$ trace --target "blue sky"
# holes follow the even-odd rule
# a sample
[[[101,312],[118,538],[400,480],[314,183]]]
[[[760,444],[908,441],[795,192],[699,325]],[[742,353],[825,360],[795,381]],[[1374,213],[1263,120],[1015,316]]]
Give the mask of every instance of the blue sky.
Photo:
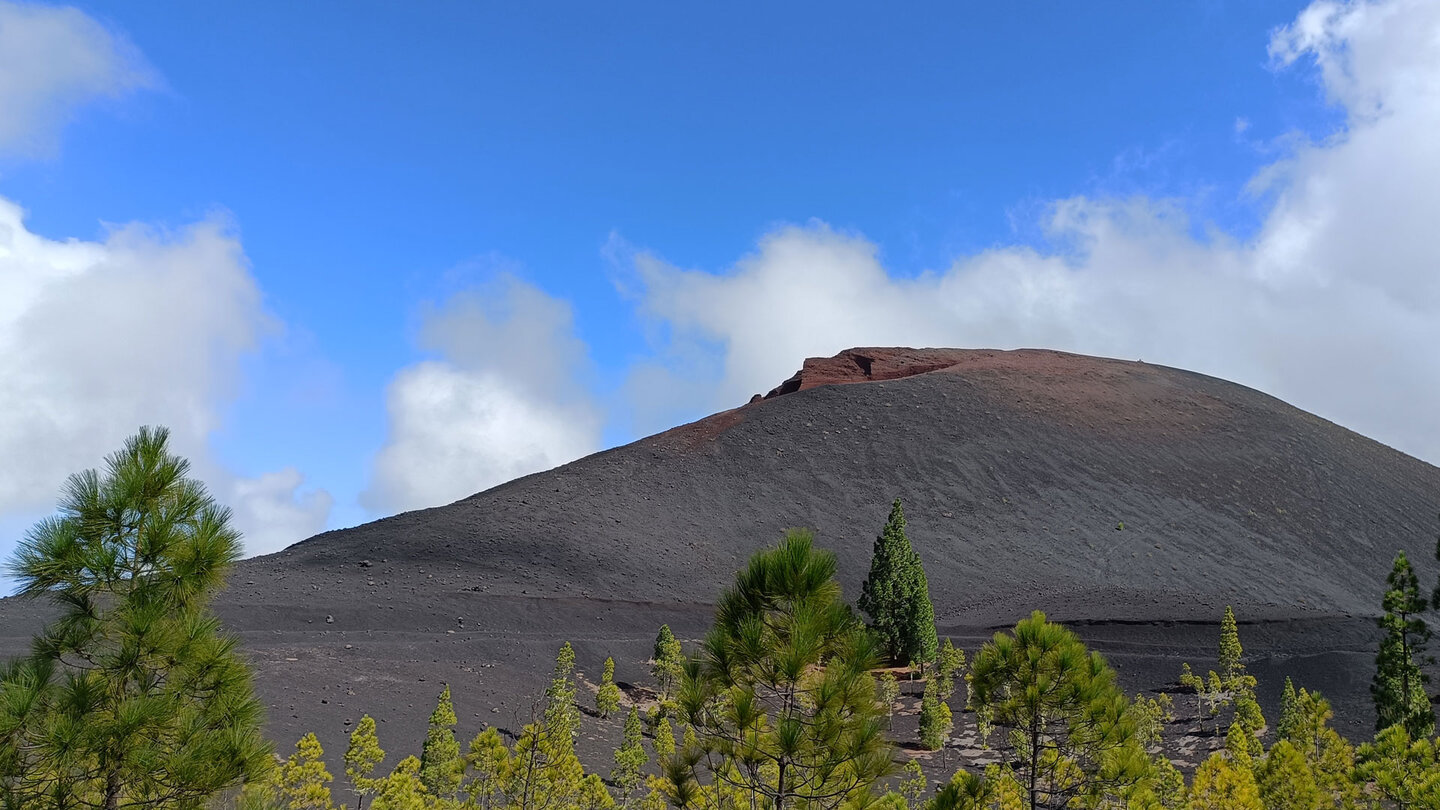
[[[177,393],[156,399],[107,381],[90,405],[116,417],[102,426],[85,412],[0,434],[13,475],[0,478],[0,528],[28,525],[59,473],[25,469],[31,457],[97,461],[135,421],[186,421],[181,443],[220,494],[264,492],[245,519],[265,550],[308,533],[454,497],[732,404],[783,379],[805,356],[873,342],[1052,347],[1171,362],[1247,382],[1435,462],[1437,383],[1392,368],[1427,336],[1436,299],[1429,229],[1435,152],[1423,144],[1440,81],[1434,49],[1413,34],[1440,30],[1427,3],[1248,2],[928,5],[903,13],[869,4],[698,4],[82,3],[72,8],[0,2],[0,45],[43,24],[60,45],[0,61],[32,109],[0,141],[0,197],[24,210],[23,227],[47,257],[70,239],[98,256],[64,288],[146,290],[136,263],[165,257],[202,292],[193,352],[137,378]],[[59,383],[33,382],[74,360],[59,349],[0,367],[32,405],[90,379],[82,362]],[[0,314],[0,346],[49,346],[29,333],[39,309]],[[46,301],[48,257],[27,262],[12,244],[9,273]],[[1385,224],[1348,234],[1350,198]],[[135,323],[155,325],[190,299],[160,309],[139,301]],[[788,316],[818,296],[824,316]],[[91,334],[124,356],[125,335]]]

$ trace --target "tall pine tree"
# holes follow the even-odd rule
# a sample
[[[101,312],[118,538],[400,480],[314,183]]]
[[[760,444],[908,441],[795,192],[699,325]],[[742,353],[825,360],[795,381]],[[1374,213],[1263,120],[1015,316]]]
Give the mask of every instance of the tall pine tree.
[[[1417,659],[1424,660],[1425,647],[1430,638],[1429,628],[1419,614],[1428,607],[1428,601],[1421,596],[1417,576],[1403,551],[1398,554],[1387,583],[1382,605],[1385,612],[1379,623],[1384,633],[1376,661],[1376,669],[1371,689],[1377,716],[1377,731],[1396,725],[1403,725],[1413,738],[1429,737],[1435,731],[1434,715],[1425,687],[1426,679],[1417,664]]]
[[[621,691],[614,681],[614,675],[615,665],[613,657],[607,657],[604,663],[602,671],[602,679],[596,695],[596,704],[597,712],[601,718],[607,718],[619,708],[621,700]]]
[[[632,794],[641,781],[642,770],[648,762],[648,756],[643,746],[642,726],[638,711],[635,707],[631,707],[624,725],[621,745],[614,753],[615,766],[611,773],[611,780],[621,797],[622,802],[628,805]]]
[[[575,655],[571,644],[566,640],[558,651],[551,683],[546,692],[546,704],[544,716],[544,724],[547,731],[553,738],[552,742],[563,752],[570,752],[579,733],[580,715],[575,702],[576,691],[573,679],[575,664]]]
[[[977,654],[971,668],[971,694],[976,707],[990,710],[995,724],[1010,730],[1004,737],[1008,760],[1026,792],[1030,807],[1068,807],[1073,802],[1094,806],[1123,801],[1132,788],[1148,779],[1152,766],[1143,748],[1128,701],[1116,682],[1116,674],[1098,653],[1090,652],[1071,630],[1048,621],[1041,611],[1016,625],[1013,634],[997,633]]]
[[[942,701],[948,701],[953,694],[957,675],[962,675],[966,662],[965,653],[954,646],[952,641],[947,638],[941,647],[935,661],[935,674],[940,697]]]
[[[1243,649],[1239,638],[1237,622],[1232,608],[1227,604],[1222,620],[1218,656],[1220,675],[1227,684],[1246,673],[1243,663]]]
[[[1281,712],[1277,732],[1279,739],[1297,743],[1304,739],[1303,725],[1300,714],[1300,708],[1298,694],[1291,678],[1287,676],[1283,688],[1281,702]]]
[[[371,806],[371,810],[429,810],[434,806],[419,774],[422,766],[419,760],[411,756],[402,760],[391,774],[380,781],[376,796]]]
[[[1267,810],[1318,810],[1336,806],[1333,797],[1327,796],[1317,783],[1315,776],[1304,756],[1286,739],[1276,743],[1254,771],[1262,803]]]
[[[325,766],[323,748],[313,733],[309,733],[296,742],[296,752],[281,763],[272,776],[273,797],[276,805],[284,810],[334,810],[332,794],[329,785],[334,779]]]
[[[941,688],[933,676],[927,679],[922,699],[919,723],[919,735],[921,744],[926,750],[934,751],[942,749],[953,728],[953,714],[941,694]]]
[[[464,774],[465,765],[453,729],[458,720],[454,712],[449,686],[445,685],[429,720],[426,739],[422,749],[419,778],[429,792],[440,797],[451,797],[456,793]]]
[[[657,682],[662,701],[669,699],[683,672],[685,660],[682,645],[667,625],[661,625],[655,642],[652,659],[652,673]]]
[[[375,770],[385,758],[385,753],[379,743],[375,720],[367,713],[361,719],[356,729],[352,732],[344,759],[346,774],[352,785],[352,791],[357,795],[357,810],[364,810],[366,799],[377,791],[381,780],[374,776]]]
[[[1197,768],[1189,793],[1188,810],[1265,810],[1253,774],[1249,769],[1235,766],[1225,755],[1216,752]]]
[[[676,744],[672,725],[669,719],[663,717],[656,723],[652,745],[657,762],[663,763],[665,759],[674,755],[676,748]]]
[[[208,604],[241,552],[241,537],[231,524],[231,511],[215,502],[203,484],[189,476],[189,462],[169,451],[167,430],[143,428],[105,461],[107,467],[70,476],[56,515],[39,522],[20,542],[11,565],[22,598],[48,600],[56,618],[33,643],[33,653],[0,669],[0,799],[11,796],[23,807],[95,806],[114,807],[198,806],[216,793],[261,776],[268,768],[272,749],[259,733],[264,709],[253,694],[249,670],[232,637],[223,632]]]
[[[892,661],[900,663],[933,661],[938,650],[938,641],[934,625],[934,612],[922,563],[905,534],[906,523],[901,502],[898,497],[894,502],[886,525],[875,542],[869,575],[863,584],[858,606],[870,617],[871,627],[885,653]]]
[[[504,796],[511,774],[512,761],[509,751],[496,728],[492,726],[477,734],[469,744],[467,758],[467,777],[461,788],[468,799],[467,806],[475,806],[483,810],[489,810],[505,806]]]
[[[870,806],[877,781],[891,770],[893,754],[883,734],[884,718],[870,673],[876,651],[869,633],[855,619],[835,579],[836,555],[814,548],[811,533],[795,529],[775,548],[757,553],[722,595],[699,657],[687,665],[677,696],[679,715],[686,723],[684,747],[663,763],[665,789],[674,807],[757,806],[780,810]]]
[[[1432,607],[1437,610],[1440,610],[1440,578],[1437,578],[1437,583],[1432,594]],[[1435,554],[1437,562],[1440,562],[1440,534],[1436,535],[1436,545]]]

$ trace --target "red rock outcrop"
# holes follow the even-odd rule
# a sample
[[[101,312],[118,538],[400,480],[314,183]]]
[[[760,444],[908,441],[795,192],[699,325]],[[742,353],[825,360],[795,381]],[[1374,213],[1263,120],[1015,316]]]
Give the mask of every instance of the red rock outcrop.
[[[801,370],[765,395],[766,399],[826,385],[897,379],[948,368],[963,362],[983,351],[955,349],[918,349],[898,347],[847,349],[832,357],[815,357],[805,359]]]

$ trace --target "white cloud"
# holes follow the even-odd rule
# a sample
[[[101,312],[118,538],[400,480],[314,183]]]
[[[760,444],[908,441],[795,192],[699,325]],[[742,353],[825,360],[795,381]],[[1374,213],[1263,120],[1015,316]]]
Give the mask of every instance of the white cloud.
[[[78,9],[0,0],[0,111],[0,151],[33,156],[53,152],[60,131],[80,106],[98,99],[116,98],[157,83],[155,74],[127,39],[110,31]]]
[[[331,505],[327,493],[299,494],[299,475],[290,470],[249,480],[227,471],[212,458],[207,442],[239,379],[241,359],[279,326],[265,313],[258,288],[233,230],[223,218],[212,218],[170,234],[135,224],[110,230],[103,241],[54,241],[28,231],[19,206],[0,198],[0,415],[0,517],[34,516],[51,510],[67,474],[97,465],[143,423],[169,426],[175,451],[187,456],[221,501],[233,505],[250,553],[272,551],[322,528]]]
[[[248,554],[270,553],[323,531],[334,501],[333,497],[323,489],[303,491],[304,477],[296,468],[288,467],[279,471],[266,473],[254,478],[233,479],[229,487],[231,495],[227,501],[235,513],[237,524],[245,534],[245,545]]]
[[[401,511],[446,503],[526,474],[556,466],[599,449],[601,418],[578,378],[589,368],[585,345],[575,336],[570,306],[529,285],[507,276],[484,288],[458,294],[441,307],[424,313],[421,345],[442,357],[402,369],[391,382],[387,393],[389,436],[376,458],[371,483],[361,502],[375,511]]]
[[[261,297],[237,239],[223,218],[213,218],[171,234],[136,224],[111,230],[103,241],[52,241],[26,230],[20,206],[0,198],[0,414],[0,519],[9,524],[49,512],[68,473],[97,465],[141,424],[164,424],[171,429],[175,450],[188,457],[219,499],[231,505],[250,554],[272,551],[324,528],[332,501],[324,491],[302,492],[299,473],[289,469],[251,479],[237,476],[212,459],[207,442],[240,374],[240,357],[256,348],[262,335],[279,327],[263,312]],[[0,152],[32,157],[55,151],[61,130],[82,105],[158,85],[158,77],[128,40],[75,8],[0,1]]]
[[[658,325],[660,357],[633,372],[628,389],[641,428],[661,427],[678,411],[731,407],[787,377],[801,356],[830,354],[853,345],[1041,346],[1183,366],[1253,385],[1436,463],[1440,458],[1440,261],[1440,146],[1440,3],[1316,3],[1274,34],[1270,52],[1280,70],[1313,60],[1326,94],[1348,112],[1345,130],[1321,144],[1306,144],[1255,178],[1254,189],[1274,201],[1258,235],[1242,243],[1217,233],[1199,240],[1177,204],[1149,199],[1067,199],[1053,203],[1043,224],[1062,250],[1050,254],[1017,247],[991,249],[910,281],[892,278],[867,240],[817,223],[779,229],[762,240],[757,251],[721,273],[683,270],[644,253],[635,258],[641,310]]]

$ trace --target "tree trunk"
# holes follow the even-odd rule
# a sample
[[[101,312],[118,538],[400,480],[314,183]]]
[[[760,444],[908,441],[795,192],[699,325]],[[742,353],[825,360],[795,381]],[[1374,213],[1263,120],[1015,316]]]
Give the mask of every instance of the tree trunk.
[[[1030,738],[1031,747],[1030,752],[1029,797],[1030,810],[1038,810],[1038,793],[1037,789],[1038,775],[1038,745],[1039,729],[1038,724],[1032,720]]]
[[[113,769],[107,773],[106,780],[104,798],[104,806],[105,810],[119,810],[119,803],[121,788],[118,772]]]
[[[786,768],[786,762],[782,759],[778,764],[777,793],[775,810],[785,810],[786,806],[786,790],[785,786]]]
[[[1402,711],[1406,717],[1410,710],[1410,680],[1409,665],[1411,661],[1408,643],[1408,629],[1406,625],[1408,614],[1402,614],[1402,626],[1401,635],[1403,656],[1401,664],[1403,673],[1402,680]]]

